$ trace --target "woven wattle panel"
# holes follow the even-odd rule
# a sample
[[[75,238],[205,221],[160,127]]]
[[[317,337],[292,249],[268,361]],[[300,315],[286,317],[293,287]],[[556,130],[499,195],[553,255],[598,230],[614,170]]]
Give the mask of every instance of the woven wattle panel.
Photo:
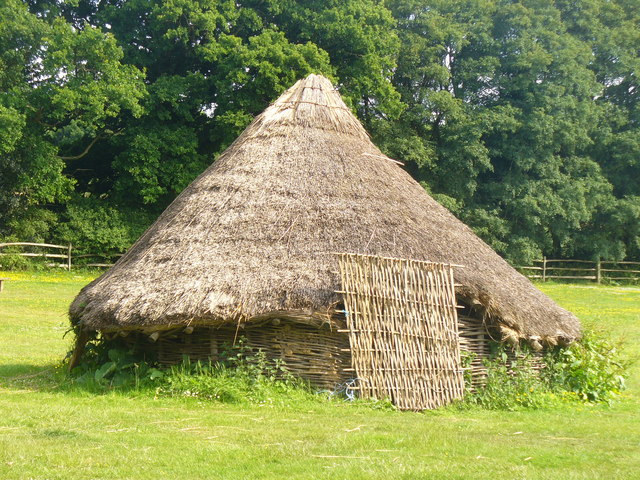
[[[353,366],[357,375],[362,397],[389,398],[399,409],[418,410],[437,408],[463,396],[464,383],[461,365],[455,290],[452,265],[356,254],[339,254],[340,273]]]

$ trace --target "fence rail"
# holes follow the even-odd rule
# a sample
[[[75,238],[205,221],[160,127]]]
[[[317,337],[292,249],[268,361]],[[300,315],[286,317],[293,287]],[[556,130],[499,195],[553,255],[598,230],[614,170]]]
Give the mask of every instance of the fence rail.
[[[26,257],[34,259],[40,258],[45,259],[62,259],[65,263],[49,263],[48,266],[62,267],[70,271],[72,268],[73,260],[92,258],[107,260],[122,256],[119,254],[114,255],[96,254],[80,254],[74,255],[72,245],[59,245],[44,243],[22,242],[10,242],[6,243],[0,243],[0,267],[2,264],[2,256],[15,256]],[[93,267],[110,267],[114,263],[101,262],[97,263],[81,263],[80,266]],[[8,247],[20,247],[18,251],[12,251],[8,252],[4,249]],[[48,253],[52,251],[59,251],[61,250],[65,253]],[[40,251],[22,251],[27,248]],[[74,265],[79,265],[76,261]]]
[[[640,282],[640,262],[628,261],[609,261],[599,260],[595,261],[568,259],[544,259],[534,261],[534,265],[528,266],[520,266],[516,267],[526,276],[531,279],[539,279],[544,282],[548,280],[561,279],[589,280],[598,283],[608,280],[636,282]]]
[[[587,280],[599,283],[606,280],[640,282],[640,262],[628,261],[595,261],[571,259],[550,259],[544,258],[540,260],[535,260],[533,265],[515,267],[529,278],[545,281],[557,279],[570,280]],[[0,268],[2,264],[2,256],[13,255],[35,259],[61,259],[65,263],[56,263],[47,265],[61,267],[70,271],[73,265],[100,268],[107,268],[113,266],[112,259],[123,256],[119,254],[110,255],[104,254],[74,254],[72,245],[59,245],[44,243],[22,242],[0,243]],[[3,250],[8,247],[29,247],[42,251],[30,251],[8,252]],[[101,262],[83,263],[87,258],[92,258],[106,260]],[[48,253],[54,251],[63,253]]]

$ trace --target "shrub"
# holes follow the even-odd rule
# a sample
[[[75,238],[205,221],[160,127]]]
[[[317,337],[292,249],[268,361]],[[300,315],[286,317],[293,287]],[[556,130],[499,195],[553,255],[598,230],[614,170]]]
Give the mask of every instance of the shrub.
[[[61,241],[72,244],[77,252],[84,253],[116,254],[125,251],[140,235],[151,222],[150,215],[139,211],[131,211],[111,205],[106,202],[93,198],[78,197],[67,205],[66,211],[61,215],[61,220],[56,233],[57,238]]]
[[[32,262],[30,262],[27,258],[14,253],[7,253],[0,258],[0,267],[6,270],[10,270],[23,271],[28,270],[35,267]]]
[[[43,208],[35,206],[31,206],[8,222],[8,230],[12,234],[4,241],[11,242],[26,242],[43,243],[50,239],[52,230],[54,229],[59,220],[55,213]]]
[[[483,385],[474,387],[469,376],[465,377],[467,393],[461,405],[466,406],[474,405],[489,409],[498,409],[511,410],[525,408],[540,408],[570,402],[609,402],[625,388],[625,374],[630,362],[624,362],[619,348],[591,333],[587,333],[582,339],[566,347],[557,347],[544,356],[544,368],[537,370],[530,352],[525,349],[520,350],[515,360],[509,357],[504,347],[498,345],[492,358],[485,362],[487,377]]]
[[[34,254],[33,249],[29,250],[25,250],[23,246],[10,246],[1,249],[0,264],[0,268],[8,270],[20,271],[33,270],[42,270],[46,268],[49,260],[43,257],[28,257],[19,254],[30,250]],[[7,243],[18,241],[12,237],[6,239]]]
[[[90,390],[99,391],[114,389],[126,389],[148,387],[152,385],[165,375],[153,362],[148,362],[141,354],[136,352],[118,340],[95,339],[86,345],[82,361],[71,373],[73,384],[82,386]]]
[[[629,365],[629,361],[624,361],[618,347],[605,339],[597,337],[592,333],[586,333],[582,339],[565,348],[558,348],[551,352],[545,357],[548,367],[543,374],[548,385],[554,390],[572,392],[581,400],[592,402],[608,402],[622,391],[625,387],[625,374]]]
[[[541,408],[554,402],[555,395],[551,394],[545,382],[534,367],[531,356],[526,352],[521,351],[515,359],[509,357],[504,347],[500,346],[492,358],[484,362],[488,374],[482,385],[472,386],[468,376],[466,380],[467,392],[463,403],[468,406],[473,405],[488,409],[511,410],[526,408]]]

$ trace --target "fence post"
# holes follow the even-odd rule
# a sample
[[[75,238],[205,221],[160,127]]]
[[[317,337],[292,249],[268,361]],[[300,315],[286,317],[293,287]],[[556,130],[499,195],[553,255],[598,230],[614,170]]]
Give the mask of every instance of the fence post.
[[[547,259],[546,261],[546,256],[543,256],[542,267],[542,281],[545,282],[546,282],[546,265]]]
[[[67,254],[68,254],[67,259],[67,267],[68,271],[71,271],[71,255],[72,245],[70,244],[68,245]]]
[[[601,260],[599,256],[596,263],[596,280],[597,284],[600,284],[601,282]]]

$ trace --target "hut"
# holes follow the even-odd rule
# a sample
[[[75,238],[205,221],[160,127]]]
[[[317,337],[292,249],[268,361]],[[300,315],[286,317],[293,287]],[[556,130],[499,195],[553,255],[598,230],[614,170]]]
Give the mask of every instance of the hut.
[[[115,265],[81,291],[70,307],[70,317],[77,335],[73,364],[80,358],[86,340],[97,332],[104,336],[120,336],[155,355],[161,363],[178,363],[185,354],[194,359],[217,359],[224,346],[243,335],[251,347],[263,349],[268,356],[283,359],[291,371],[319,386],[331,387],[348,376],[349,348],[348,336],[339,331],[344,325],[336,251],[458,264],[456,297],[462,308],[459,316],[464,345],[482,351],[486,338],[529,343],[535,348],[571,342],[580,336],[580,321],[538,290],[443,206],[439,204],[395,161],[381,153],[328,79],[314,74],[299,81],[253,121],[234,143],[205,171],[186,188]]]

